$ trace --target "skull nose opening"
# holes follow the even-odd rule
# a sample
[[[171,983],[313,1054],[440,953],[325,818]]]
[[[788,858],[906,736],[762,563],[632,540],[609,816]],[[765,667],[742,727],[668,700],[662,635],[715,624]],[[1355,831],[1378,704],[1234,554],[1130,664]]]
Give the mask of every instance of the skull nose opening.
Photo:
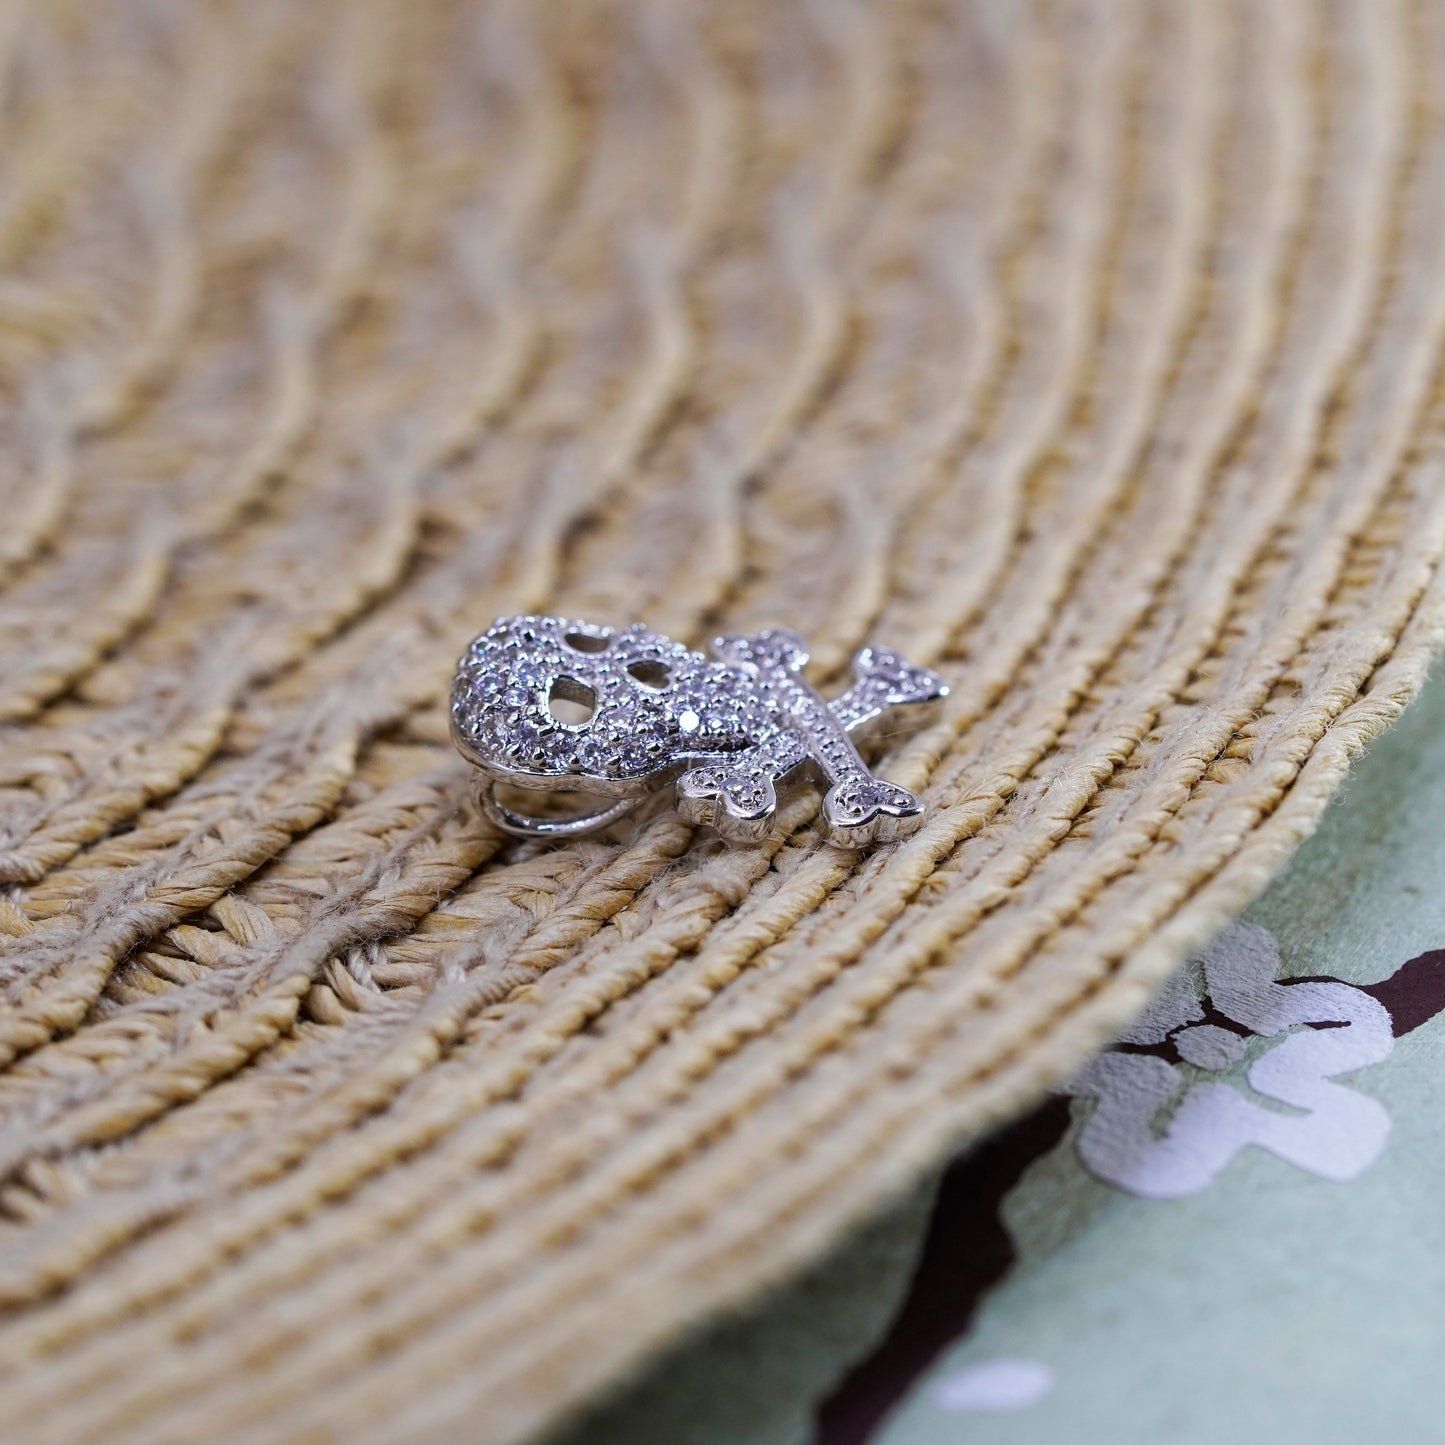
[[[577,679],[564,675],[554,679],[549,689],[547,697],[547,710],[555,721],[567,727],[577,727],[589,722],[596,710],[597,698],[594,689]]]
[[[626,670],[634,678],[645,686],[659,690],[667,687],[671,678],[671,669],[664,662],[653,660],[642,660],[629,665]]]

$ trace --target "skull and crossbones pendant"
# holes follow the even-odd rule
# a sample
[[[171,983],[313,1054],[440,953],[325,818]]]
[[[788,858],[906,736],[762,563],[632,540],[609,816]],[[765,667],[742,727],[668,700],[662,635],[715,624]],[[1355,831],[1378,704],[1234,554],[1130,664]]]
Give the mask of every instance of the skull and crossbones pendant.
[[[941,677],[876,646],[862,649],[854,659],[852,685],[837,698],[825,701],[803,678],[807,648],[797,634],[782,628],[717,638],[711,658],[636,624],[620,630],[547,615],[503,618],[474,640],[460,660],[451,700],[451,733],[462,755],[478,768],[478,797],[487,816],[505,832],[533,838],[573,837],[605,826],[671,782],[679,812],[690,821],[711,826],[730,844],[757,842],[773,827],[779,784],[809,768],[828,784],[820,818],[833,843],[856,847],[902,838],[923,822],[925,804],[907,789],[874,776],[857,751],[853,736],[884,718],[907,714],[913,721],[948,693]],[[576,794],[596,805],[583,812],[530,814],[504,801],[498,790]]]

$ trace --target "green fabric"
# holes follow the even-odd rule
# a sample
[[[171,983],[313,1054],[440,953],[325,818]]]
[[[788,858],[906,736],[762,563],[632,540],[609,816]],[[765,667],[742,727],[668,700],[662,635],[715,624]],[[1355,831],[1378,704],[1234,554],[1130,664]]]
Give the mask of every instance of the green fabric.
[[[969,1416],[969,1442],[1217,1440],[1239,1438],[1349,1445],[1371,1439],[1441,1439],[1441,1328],[1445,1320],[1445,1158],[1440,1103],[1445,1019],[1400,1037],[1388,1059],[1349,1078],[1350,1087],[1385,1104],[1392,1127],[1382,1158],[1353,1181],[1331,1183],[1257,1149],[1245,1149],[1206,1191],[1181,1200],[1140,1200],[1092,1178],[1081,1168],[1074,1145],[1078,1131],[1032,1169],[1006,1202],[1005,1216],[1022,1257],[1010,1280],[987,1301],[970,1336],[936,1364],[879,1436],[884,1445],[922,1445],[960,1438],[960,1422],[937,1409],[936,1388],[971,1364],[1004,1355],[1042,1360],[1056,1381],[1045,1400],[1013,1413]],[[1286,974],[1374,983],[1414,956],[1445,944],[1445,680],[1437,678],[1395,731],[1378,743],[1292,866],[1247,915],[1278,940]]]

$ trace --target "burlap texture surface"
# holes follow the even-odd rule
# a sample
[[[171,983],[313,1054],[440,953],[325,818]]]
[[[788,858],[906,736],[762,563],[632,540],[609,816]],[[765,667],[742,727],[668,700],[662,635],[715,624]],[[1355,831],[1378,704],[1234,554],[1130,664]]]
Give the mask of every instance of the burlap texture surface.
[[[530,1440],[689,1323],[779,1277],[955,1146],[1036,1099],[1138,1009],[1176,959],[1252,896],[1314,822],[1351,758],[1416,688],[1441,618],[1445,13],[1435,4],[765,4],[129,3],[11,3],[0,8],[0,387],[4,390],[0,600],[0,1109],[0,1436],[28,1441]],[[944,670],[954,691],[943,722],[885,753],[886,773],[926,793],[934,813],[914,840],[858,858],[817,841],[817,792],[796,794],[769,845],[728,851],[667,814],[551,849],[499,839],[477,815],[444,725],[454,657],[496,614],[537,608],[705,639],[715,629],[787,624],[808,635],[825,689],[869,638]]]

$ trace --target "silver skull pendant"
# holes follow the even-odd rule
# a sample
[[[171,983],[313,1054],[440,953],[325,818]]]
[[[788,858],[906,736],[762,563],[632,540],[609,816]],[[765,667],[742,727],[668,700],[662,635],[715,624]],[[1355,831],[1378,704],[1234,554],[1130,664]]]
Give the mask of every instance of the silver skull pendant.
[[[479,769],[479,798],[490,820],[509,833],[530,837],[573,837],[605,826],[669,783],[675,784],[678,810],[691,821],[712,826],[728,843],[754,843],[768,834],[776,814],[778,785],[809,768],[828,783],[821,820],[833,842],[854,847],[900,839],[922,823],[925,805],[912,791],[874,776],[858,753],[853,737],[886,716],[893,722],[901,711],[913,721],[947,695],[947,687],[935,672],[908,664],[885,648],[865,647],[854,658],[852,686],[831,702],[820,697],[802,677],[808,654],[800,636],[783,628],[716,638],[713,659],[637,624],[618,630],[549,615],[502,618],[473,641],[460,661],[451,700],[451,733],[461,753]],[[501,801],[501,788],[585,795],[598,805],[581,814],[537,817]]]

